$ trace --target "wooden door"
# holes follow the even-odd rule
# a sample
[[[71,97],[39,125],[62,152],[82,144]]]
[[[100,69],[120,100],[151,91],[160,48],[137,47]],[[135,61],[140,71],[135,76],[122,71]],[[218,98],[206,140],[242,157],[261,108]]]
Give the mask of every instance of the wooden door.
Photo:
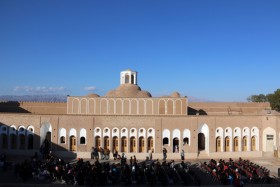
[[[121,144],[122,142],[121,147],[121,152],[127,152],[127,138],[126,137],[122,137]]]
[[[140,137],[139,140],[139,151],[140,153],[144,152],[145,148],[144,149],[145,144],[145,141],[143,137]]]
[[[70,135],[70,151],[76,151],[77,150],[76,147],[77,149],[76,144],[76,137],[72,135],[71,137]]]
[[[136,141],[135,137],[131,137],[130,140],[130,152],[136,152]]]
[[[113,150],[112,151],[113,151],[116,150],[114,151],[119,151],[118,142],[118,138],[117,137],[113,137]]]
[[[256,151],[256,139],[254,135],[251,139],[251,149],[252,151]]]
[[[238,137],[235,137],[234,140],[234,151],[237,152],[239,151],[238,145],[239,147],[239,142]]]
[[[150,150],[153,150],[154,149],[153,144],[153,137],[149,137],[148,139],[148,143],[147,152]]]
[[[227,137],[225,139],[225,151],[228,152],[230,151],[230,139],[231,138]]]
[[[222,151],[221,148],[221,139],[222,138],[218,137],[216,139],[216,152],[221,152]]]
[[[104,149],[109,149],[109,137],[107,136],[105,137],[104,138]]]
[[[242,144],[242,151],[247,151],[247,137],[245,137],[247,136],[243,137]]]

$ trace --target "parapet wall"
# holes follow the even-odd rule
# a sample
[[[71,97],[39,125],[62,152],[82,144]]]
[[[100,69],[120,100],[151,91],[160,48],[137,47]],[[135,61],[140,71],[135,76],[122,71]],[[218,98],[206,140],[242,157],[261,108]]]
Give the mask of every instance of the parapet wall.
[[[269,102],[258,103],[252,102],[189,102],[189,114],[194,116],[196,112],[201,115],[201,114],[208,115],[247,115],[245,114],[255,115],[259,114],[264,110],[271,110],[271,107]]]
[[[42,114],[66,114],[67,103],[61,102],[1,102],[0,105],[0,112],[11,113],[23,113]]]

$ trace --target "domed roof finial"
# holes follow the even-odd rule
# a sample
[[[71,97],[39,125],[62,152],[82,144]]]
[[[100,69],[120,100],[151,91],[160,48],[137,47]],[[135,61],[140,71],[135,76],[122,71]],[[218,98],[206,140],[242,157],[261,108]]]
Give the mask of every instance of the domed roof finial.
[[[120,82],[121,86],[123,84],[132,84],[137,85],[137,72],[135,71],[133,71],[129,69],[126,70],[121,72],[120,75]]]

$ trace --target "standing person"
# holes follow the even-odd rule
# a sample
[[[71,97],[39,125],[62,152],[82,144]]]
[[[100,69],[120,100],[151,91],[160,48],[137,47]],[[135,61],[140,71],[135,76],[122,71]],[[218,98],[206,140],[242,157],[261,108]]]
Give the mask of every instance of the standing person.
[[[185,160],[185,154],[183,149],[181,152],[181,160]]]
[[[150,149],[148,152],[149,154],[149,160],[152,160],[152,152],[154,152]]]
[[[165,147],[163,150],[163,160],[166,160],[167,156],[167,151]]]

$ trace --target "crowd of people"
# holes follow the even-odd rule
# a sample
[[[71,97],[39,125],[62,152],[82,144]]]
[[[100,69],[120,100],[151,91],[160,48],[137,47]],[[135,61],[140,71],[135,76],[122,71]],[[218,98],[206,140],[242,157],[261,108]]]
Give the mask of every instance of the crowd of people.
[[[58,182],[62,184],[85,185],[90,186],[101,185],[99,186],[114,185],[149,184],[150,185],[180,185],[191,186],[200,185],[201,180],[206,180],[206,172],[210,179],[215,181],[219,184],[241,186],[247,183],[266,183],[270,182],[269,171],[264,167],[259,166],[247,160],[240,158],[234,162],[231,158],[227,161],[221,159],[218,162],[212,159],[207,163],[205,162],[191,167],[191,164],[185,161],[184,151],[181,152],[181,162],[176,162],[173,160],[167,161],[167,152],[163,151],[163,160],[153,160],[151,155],[142,161],[138,161],[135,155],[127,158],[124,152],[120,155],[117,151],[113,151],[113,160],[107,160],[106,153],[99,149],[93,147],[91,160],[87,161],[80,159],[73,163],[65,162],[63,159],[56,156],[50,151],[40,155],[36,154],[30,159],[14,165],[14,173],[16,177],[20,177],[24,181],[33,180],[53,183]],[[0,158],[0,162],[6,162],[6,155],[2,154]],[[195,169],[197,169],[203,173],[199,175]]]
[[[213,177],[213,180],[218,180],[222,184],[228,185],[243,186],[244,184],[251,183],[269,183],[271,179],[269,175],[270,171],[264,167],[258,165],[248,160],[244,160],[241,158],[235,161],[230,158],[228,161],[226,161],[221,159],[217,162],[216,160],[212,159],[207,164],[206,162],[202,163],[201,162],[201,167],[209,174]]]

